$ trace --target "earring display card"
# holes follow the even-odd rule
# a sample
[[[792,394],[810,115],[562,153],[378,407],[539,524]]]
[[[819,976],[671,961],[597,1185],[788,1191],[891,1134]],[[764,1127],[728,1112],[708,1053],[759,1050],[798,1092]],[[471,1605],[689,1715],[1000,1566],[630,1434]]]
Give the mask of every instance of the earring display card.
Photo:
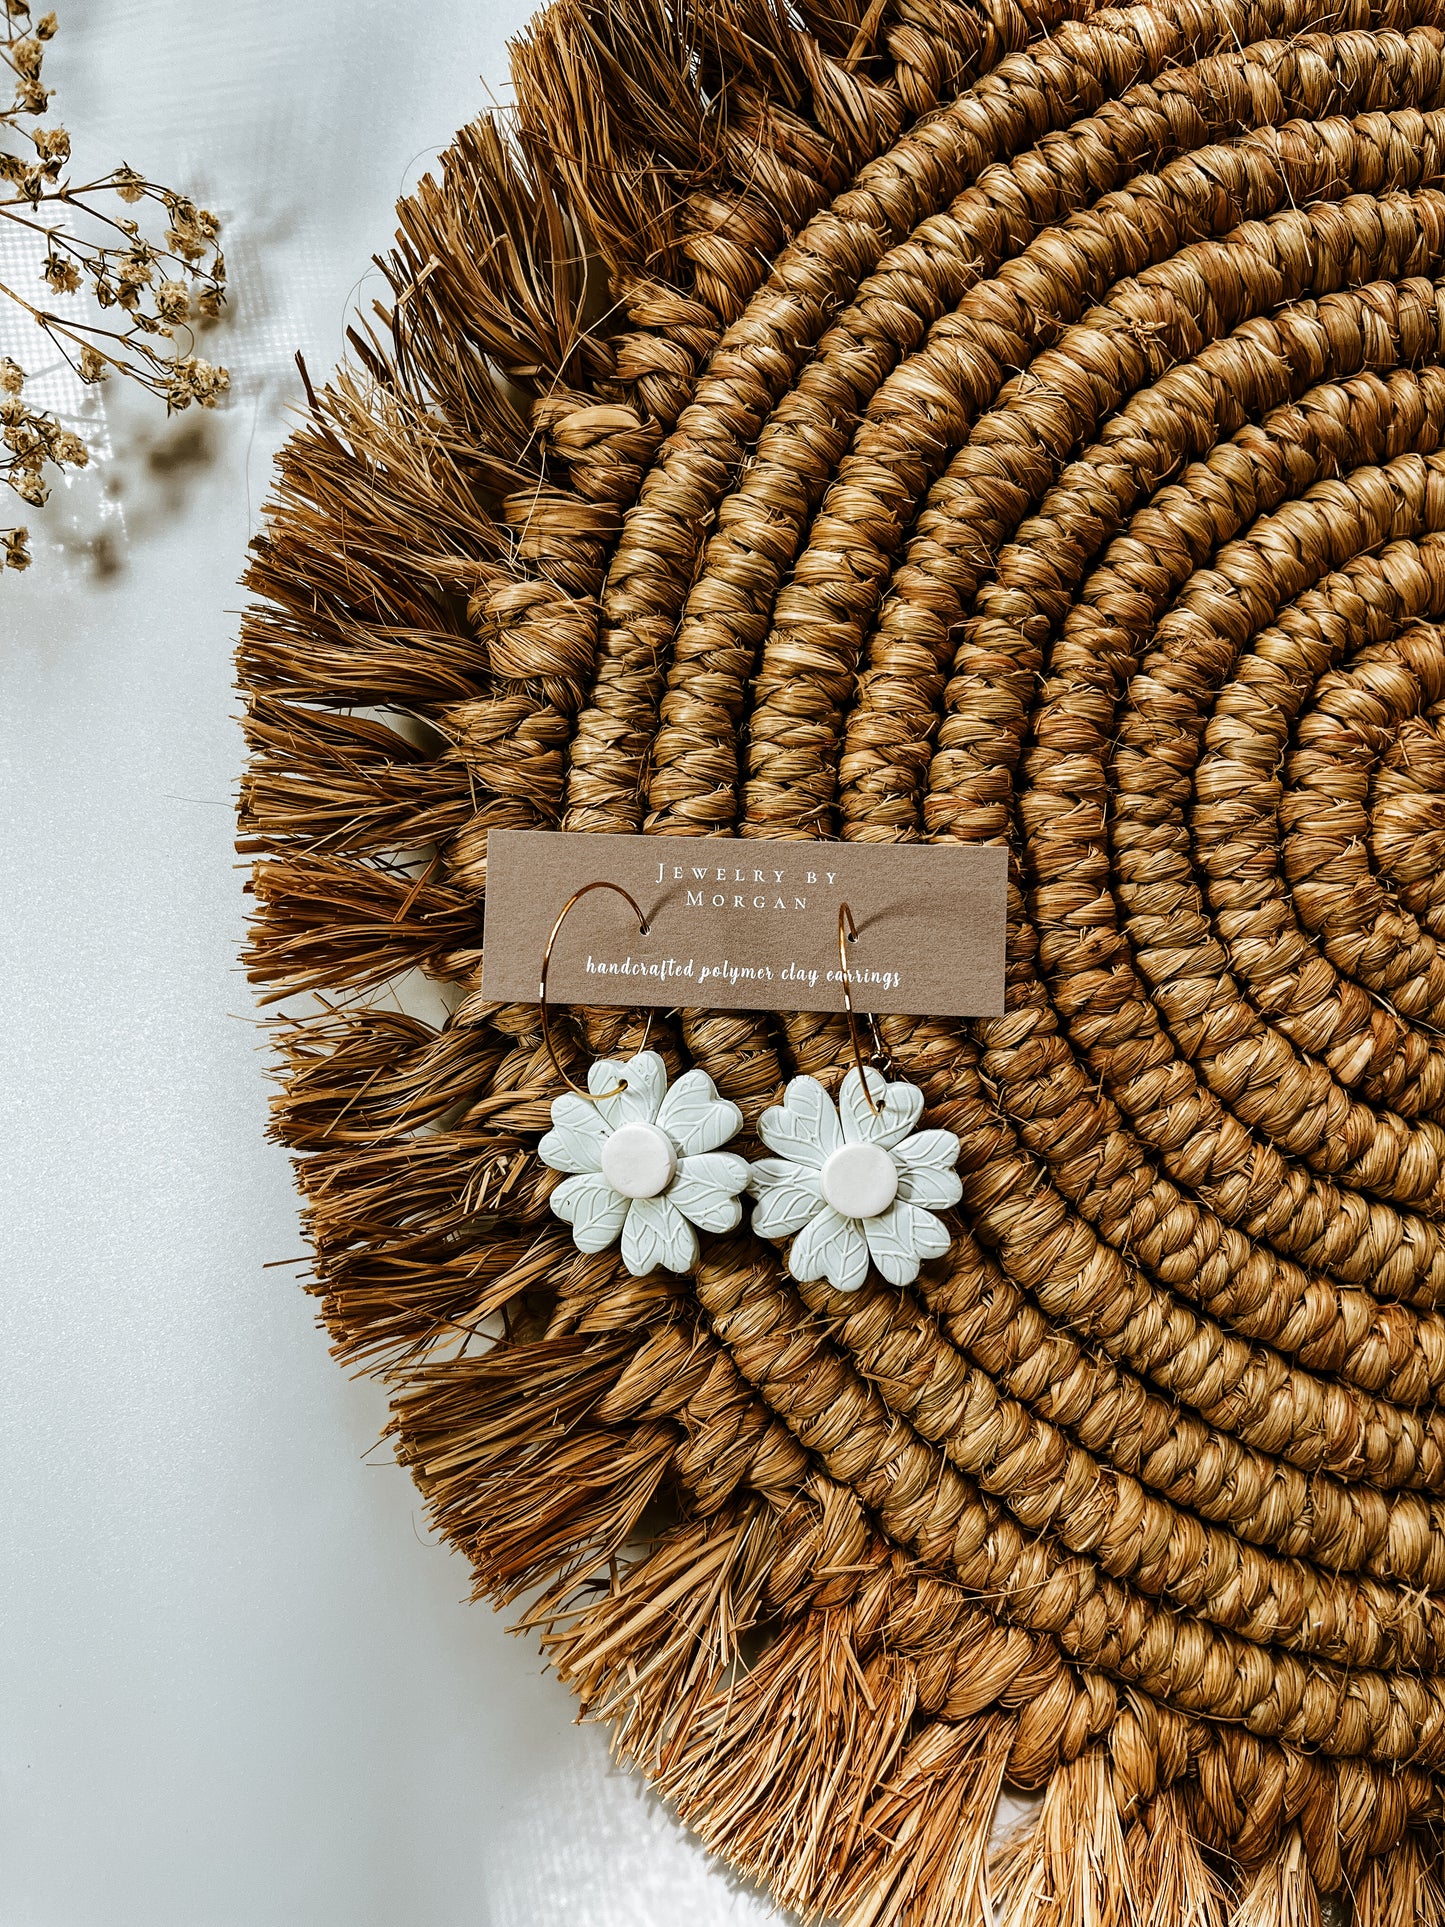
[[[489,836],[482,994],[500,1003],[537,1001],[542,954],[556,917],[576,890],[602,879],[631,892],[648,922],[646,934],[616,891],[595,889],[574,906],[557,936],[549,968],[548,999],[561,1004],[840,1012],[844,1008],[838,938],[840,905],[848,904],[858,935],[847,947],[851,997],[857,1010],[943,1016],[997,1015],[1003,1013],[1007,850],[955,844],[817,842],[497,830]]]

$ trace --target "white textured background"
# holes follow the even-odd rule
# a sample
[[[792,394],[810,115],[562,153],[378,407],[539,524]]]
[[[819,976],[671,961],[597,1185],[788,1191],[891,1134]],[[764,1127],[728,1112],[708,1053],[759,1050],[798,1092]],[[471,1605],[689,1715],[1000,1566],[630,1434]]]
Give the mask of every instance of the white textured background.
[[[240,745],[230,680],[239,573],[295,387],[292,352],[328,371],[372,253],[390,241],[393,201],[506,74],[502,40],[522,23],[526,0],[402,8],[357,0],[56,0],[62,27],[46,66],[82,167],[124,160],[223,213],[236,302],[214,352],[233,369],[233,406],[218,418],[107,404],[111,459],[35,517],[36,567],[0,583],[0,891],[4,1042],[0,1119],[0,1323],[0,1923],[8,1927],[704,1927],[764,1919],[573,1717],[570,1698],[488,1609],[467,1606],[464,1565],[427,1538],[408,1479],[373,1444],[384,1415],[380,1392],[337,1371],[292,1270],[264,1268],[301,1251],[287,1161],[265,1142],[265,1052],[237,966],[244,907],[230,840]],[[29,347],[0,320],[0,350]]]

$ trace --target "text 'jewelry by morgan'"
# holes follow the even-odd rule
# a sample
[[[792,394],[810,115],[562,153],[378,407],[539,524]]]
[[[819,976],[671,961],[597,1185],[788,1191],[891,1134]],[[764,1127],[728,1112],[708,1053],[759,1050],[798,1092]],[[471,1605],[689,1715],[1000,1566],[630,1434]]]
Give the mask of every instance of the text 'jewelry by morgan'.
[[[849,985],[846,945],[858,936],[847,904],[839,912],[839,947],[844,1003],[855,1062],[842,1081],[837,1106],[814,1077],[797,1077],[786,1086],[783,1104],[763,1112],[758,1133],[776,1155],[751,1165],[748,1185],[755,1199],[751,1226],[761,1237],[792,1238],[784,1263],[800,1283],[826,1279],[836,1290],[855,1291],[866,1281],[870,1260],[885,1280],[899,1287],[914,1282],[923,1261],[945,1255],[952,1239],[936,1211],[958,1204],[963,1188],[954,1168],[961,1148],[956,1134],[940,1128],[914,1132],[924,1102],[921,1090],[906,1081],[890,1082],[863,1060]]]
[[[698,1068],[687,1072],[669,1088],[662,1056],[644,1048],[628,1061],[600,1060],[590,1067],[586,1090],[574,1083],[556,1057],[550,1026],[545,984],[553,946],[568,912],[590,889],[612,889],[629,901],[643,935],[649,927],[637,902],[620,885],[594,881],[573,894],[555,920],[545,948],[538,986],[544,1044],[555,1069],[570,1088],[551,1104],[552,1127],[537,1147],[544,1165],[568,1174],[550,1197],[551,1211],[571,1226],[574,1244],[585,1253],[601,1252],[620,1238],[623,1263],[634,1277],[661,1268],[676,1272],[692,1271],[698,1259],[697,1229],[727,1233],[739,1224],[749,1168],[742,1158],[720,1148],[740,1130],[743,1115],[735,1104],[719,1096],[710,1077]]]

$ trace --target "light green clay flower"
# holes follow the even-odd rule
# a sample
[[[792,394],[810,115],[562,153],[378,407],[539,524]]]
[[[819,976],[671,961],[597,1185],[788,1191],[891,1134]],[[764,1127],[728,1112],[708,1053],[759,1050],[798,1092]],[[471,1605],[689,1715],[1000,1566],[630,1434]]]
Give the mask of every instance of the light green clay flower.
[[[552,1212],[572,1226],[574,1243],[582,1252],[602,1252],[620,1237],[623,1262],[634,1277],[661,1268],[680,1273],[691,1271],[699,1258],[696,1229],[726,1233],[739,1225],[749,1168],[742,1158],[719,1148],[737,1133],[743,1118],[737,1106],[721,1097],[704,1071],[691,1069],[669,1089],[663,1060],[654,1052],[642,1052],[627,1063],[603,1060],[593,1064],[587,1078],[590,1091],[612,1091],[620,1083],[627,1087],[615,1096],[589,1099],[569,1091],[551,1104],[552,1129],[540,1140],[539,1155],[550,1168],[570,1174],[551,1196]]]
[[[802,1283],[825,1279],[838,1290],[855,1291],[865,1282],[870,1259],[887,1282],[901,1286],[915,1281],[922,1261],[942,1256],[949,1249],[950,1233],[934,1212],[958,1203],[963,1188],[954,1167],[960,1151],[959,1139],[947,1130],[912,1131],[922,1109],[922,1093],[908,1082],[888,1083],[871,1067],[866,1075],[879,1113],[871,1111],[858,1070],[850,1069],[842,1084],[837,1107],[816,1079],[801,1076],[787,1084],[783,1105],[765,1111],[759,1123],[759,1135],[778,1156],[751,1165],[749,1184],[755,1199],[752,1226],[763,1237],[781,1239],[796,1233],[786,1256],[787,1271]]]

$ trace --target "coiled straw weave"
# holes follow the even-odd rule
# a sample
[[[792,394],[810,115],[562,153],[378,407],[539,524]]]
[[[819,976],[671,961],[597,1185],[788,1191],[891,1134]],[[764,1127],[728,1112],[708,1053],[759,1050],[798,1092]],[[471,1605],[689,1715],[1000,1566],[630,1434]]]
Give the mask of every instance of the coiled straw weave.
[[[242,814],[257,903],[250,966],[273,994],[316,993],[276,1029],[286,1068],[275,1128],[297,1157],[325,1318],[340,1356],[387,1374],[398,1450],[491,1599],[519,1599],[559,1672],[708,1844],[803,1915],[871,1927],[1308,1922],[1338,1892],[1366,1927],[1440,1920],[1434,1839],[1445,1750],[1445,0],[1162,0],[1098,13],[1055,0],[560,0],[515,48],[516,113],[470,125],[401,212],[388,307],[283,450],[241,650],[251,750]],[[536,1146],[557,1089],[532,1008],[486,1004],[479,985],[487,833],[496,825],[728,836],[996,841],[1012,849],[1007,1015],[986,1020],[885,1019],[888,1051],[964,1148],[953,1249],[909,1291],[796,1286],[752,1234],[707,1241],[696,1276],[629,1278],[614,1253],[581,1257],[552,1216]],[[794,1072],[836,1079],[847,1061],[839,1019],[678,1011],[653,1030],[672,1068],[700,1064],[753,1121]],[[576,1061],[638,1045],[640,1015],[577,1012]],[[989,1824],[1005,1783],[1043,1794],[1036,1824],[989,1857]],[[404,1013],[425,977],[440,1021]]]

